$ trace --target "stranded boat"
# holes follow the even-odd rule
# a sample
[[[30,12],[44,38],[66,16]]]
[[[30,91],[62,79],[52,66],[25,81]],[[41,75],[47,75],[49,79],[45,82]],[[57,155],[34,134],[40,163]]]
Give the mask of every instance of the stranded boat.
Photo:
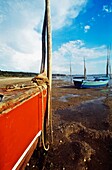
[[[86,73],[85,60],[84,58],[84,76],[80,77],[81,76],[77,77],[79,78],[73,77],[73,81],[76,88],[97,88],[104,87],[108,86],[110,77],[109,78],[108,71],[110,65],[109,62],[108,54],[107,56],[107,61],[106,72],[106,76],[96,77],[90,78],[92,79],[87,79]]]
[[[41,134],[46,108],[47,94],[47,86],[45,83],[41,85],[43,86],[36,87],[32,87],[26,86],[27,88],[10,89],[6,89],[4,88],[0,89],[4,95],[2,101],[1,103],[0,101],[0,169],[3,170],[10,170],[21,169],[24,167],[31,156],[37,144],[38,140],[38,138]]]
[[[19,85],[15,84],[1,88],[0,89],[0,144],[0,170],[11,170],[24,169],[32,154],[38,142],[40,136],[42,135],[44,149],[48,149],[44,142],[45,131],[43,134],[42,132],[45,126],[45,122],[51,117],[51,109],[50,105],[51,97],[51,45],[50,22],[50,4],[49,0],[44,2],[46,2],[46,7],[44,20],[43,29],[44,37],[42,43],[45,39],[46,28],[47,29],[47,77],[45,74],[45,53],[43,53],[41,67],[41,74],[32,79],[33,83],[28,84],[24,85]],[[45,50],[45,46],[41,49]],[[45,45],[46,43],[43,43]]]
[[[104,87],[108,86],[109,80],[96,80],[90,81],[92,80],[88,81],[90,80],[84,80],[81,85],[81,88],[97,88]]]
[[[99,77],[101,78],[96,78],[92,80],[73,80],[74,84],[76,88],[97,88],[104,87],[108,86],[109,82],[109,81],[108,77],[107,80],[105,76],[105,78],[103,78]]]

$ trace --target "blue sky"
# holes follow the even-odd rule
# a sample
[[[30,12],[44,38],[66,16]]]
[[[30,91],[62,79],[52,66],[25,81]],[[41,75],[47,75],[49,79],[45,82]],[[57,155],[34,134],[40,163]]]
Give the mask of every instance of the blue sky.
[[[70,70],[70,60],[71,62],[72,70],[72,74],[83,74],[83,59],[85,56],[86,64],[87,74],[105,73],[106,68],[107,46],[111,43],[112,39],[112,1],[110,0],[63,0],[59,1],[55,0],[51,0],[51,12],[52,34],[52,58],[53,56],[52,67],[53,73],[62,73],[69,74]],[[44,13],[44,0],[0,0],[0,70],[22,71],[33,72],[39,72],[40,68],[41,60],[41,39],[42,25]]]

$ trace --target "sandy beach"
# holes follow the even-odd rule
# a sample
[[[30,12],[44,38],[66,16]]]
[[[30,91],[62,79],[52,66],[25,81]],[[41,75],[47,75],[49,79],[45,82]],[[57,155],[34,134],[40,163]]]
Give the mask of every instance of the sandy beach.
[[[95,89],[76,89],[72,83],[61,81],[63,80],[53,80],[52,101],[53,125],[53,144],[51,144],[49,151],[45,152],[41,147],[39,152],[35,151],[28,164],[27,165],[26,170],[32,170],[30,169],[41,170],[84,170],[110,170],[112,166],[112,92],[111,88]]]

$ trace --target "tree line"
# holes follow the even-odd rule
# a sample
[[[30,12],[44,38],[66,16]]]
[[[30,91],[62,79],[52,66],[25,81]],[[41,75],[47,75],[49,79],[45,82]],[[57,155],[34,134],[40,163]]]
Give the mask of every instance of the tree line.
[[[7,71],[1,71],[0,69],[0,77],[33,77],[37,75],[37,73],[23,72]]]

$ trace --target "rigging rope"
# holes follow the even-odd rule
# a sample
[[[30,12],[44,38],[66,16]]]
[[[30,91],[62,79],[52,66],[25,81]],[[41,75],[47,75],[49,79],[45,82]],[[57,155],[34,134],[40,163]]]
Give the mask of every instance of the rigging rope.
[[[36,83],[38,87],[40,92],[42,93],[42,141],[44,149],[47,151],[49,150],[49,144],[46,148],[45,139],[45,127],[46,129],[45,125],[46,127],[45,121],[46,123],[45,116],[46,116],[44,112],[44,107],[45,109],[44,103],[44,99],[46,96],[48,91],[49,85],[49,81],[47,77],[45,72],[36,76],[32,79],[33,83]],[[47,125],[48,126],[50,126],[50,132],[52,143],[53,141],[53,133],[52,120],[52,116],[49,110],[46,111],[48,111],[47,114],[48,115],[50,115],[47,120],[48,120]],[[44,95],[44,89],[46,89],[46,84],[48,88],[47,89],[46,93]]]
[[[46,97],[47,93],[44,95],[43,93],[43,89],[42,91],[42,141],[45,152],[46,151],[50,150],[49,149],[49,145],[46,146],[45,141],[45,133],[44,128],[46,128],[45,125],[46,127],[45,120],[44,107],[45,107],[44,104],[44,97]]]

